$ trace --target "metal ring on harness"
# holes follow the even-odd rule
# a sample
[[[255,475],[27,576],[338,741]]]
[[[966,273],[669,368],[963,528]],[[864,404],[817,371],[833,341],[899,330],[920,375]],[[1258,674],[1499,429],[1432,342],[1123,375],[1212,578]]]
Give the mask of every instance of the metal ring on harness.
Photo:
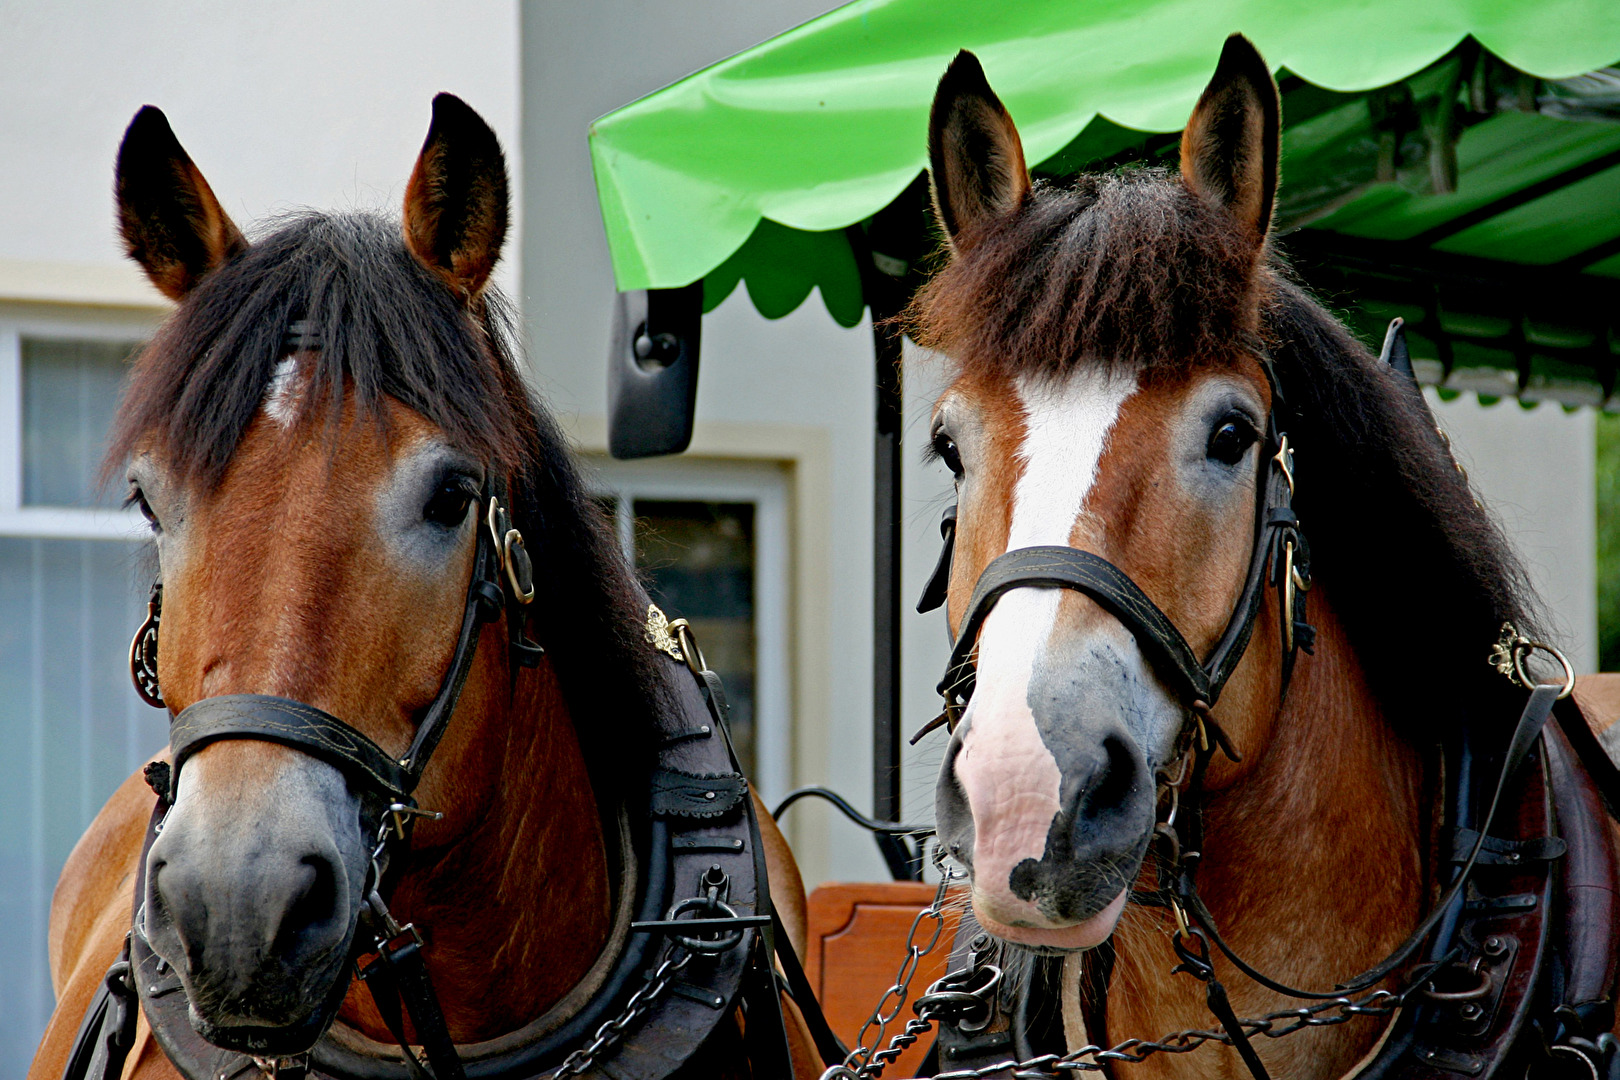
[[[717,955],[736,947],[742,940],[742,929],[734,929],[721,933],[717,938],[701,938],[671,933],[670,940],[691,952],[706,955]],[[665,921],[675,921],[685,912],[700,909],[706,912],[717,912],[727,919],[739,919],[738,913],[723,901],[705,896],[694,896],[681,901],[674,905],[665,916]]]
[[[1564,685],[1557,696],[1558,700],[1563,700],[1571,695],[1575,686],[1576,677],[1571,663],[1561,651],[1546,643],[1535,641],[1528,641],[1516,646],[1513,651],[1513,662],[1514,672],[1521,684],[1527,688],[1532,688],[1537,684],[1527,673],[1524,666],[1525,659],[1532,653],[1538,650],[1549,654],[1562,666],[1564,677]]]

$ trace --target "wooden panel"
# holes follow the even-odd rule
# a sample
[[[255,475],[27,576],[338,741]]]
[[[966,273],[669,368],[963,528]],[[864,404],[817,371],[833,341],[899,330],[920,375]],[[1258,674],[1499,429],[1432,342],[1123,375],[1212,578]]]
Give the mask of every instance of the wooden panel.
[[[806,971],[834,1031],[849,1045],[893,981],[905,954],[907,937],[918,912],[927,907],[935,895],[936,885],[916,882],[826,884],[811,892],[807,909],[808,939]],[[957,919],[950,911],[935,950],[921,961],[906,1003],[885,1036],[885,1043],[913,1017],[911,1002],[945,972]],[[885,1080],[914,1077],[930,1043],[926,1036],[885,1071]]]

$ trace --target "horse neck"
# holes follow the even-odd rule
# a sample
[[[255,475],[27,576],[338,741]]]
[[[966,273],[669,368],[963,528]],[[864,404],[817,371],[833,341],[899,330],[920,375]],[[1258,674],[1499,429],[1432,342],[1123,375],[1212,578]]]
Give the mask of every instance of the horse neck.
[[[1314,656],[1301,655],[1286,703],[1277,718],[1269,744],[1251,751],[1258,759],[1238,779],[1205,797],[1203,856],[1196,874],[1200,893],[1235,952],[1264,973],[1290,985],[1322,991],[1376,964],[1401,941],[1421,917],[1428,889],[1424,874],[1428,808],[1423,755],[1396,733],[1375,696],[1326,594],[1312,594],[1311,614],[1320,631]],[[1159,1037],[1168,1031],[1211,1025],[1202,986],[1186,975],[1173,976],[1165,915],[1138,907],[1116,937],[1118,956],[1109,1002],[1108,1038]],[[1310,1029],[1259,1047],[1277,1075],[1340,1077],[1376,1042],[1383,1023],[1364,1019],[1337,1027]],[[1298,1005],[1248,980],[1221,958],[1215,965],[1239,1015],[1255,1015]],[[1162,1075],[1210,1075],[1211,1058],[1225,1054],[1228,1075],[1247,1076],[1233,1052],[1212,1045],[1196,1054],[1161,1062]],[[1269,694],[1255,696],[1274,703],[1275,681]]]
[[[459,1042],[482,1040],[513,1031],[542,1014],[584,978],[608,938],[610,885],[601,819],[572,719],[549,662],[520,675],[508,715],[486,720],[486,731],[506,733],[506,741],[493,756],[502,764],[497,775],[467,781],[492,791],[484,816],[450,846],[413,858],[391,901],[397,915],[427,928],[430,943],[425,955],[452,1037]],[[379,1041],[392,1041],[369,999],[356,985],[344,1012]]]

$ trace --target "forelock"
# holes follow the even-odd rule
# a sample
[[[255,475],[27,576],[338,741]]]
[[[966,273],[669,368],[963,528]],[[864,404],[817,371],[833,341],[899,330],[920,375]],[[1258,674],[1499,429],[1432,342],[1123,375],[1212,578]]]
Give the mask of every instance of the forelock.
[[[914,341],[947,354],[963,367],[1016,377],[1029,373],[1059,375],[1081,364],[1126,368],[1184,367],[1233,357],[1255,346],[1258,327],[1257,279],[1264,273],[1253,245],[1226,218],[1162,169],[1135,168],[1100,176],[1083,176],[1066,188],[1040,183],[1022,209],[957,239],[957,253],[921,291],[903,318]]]

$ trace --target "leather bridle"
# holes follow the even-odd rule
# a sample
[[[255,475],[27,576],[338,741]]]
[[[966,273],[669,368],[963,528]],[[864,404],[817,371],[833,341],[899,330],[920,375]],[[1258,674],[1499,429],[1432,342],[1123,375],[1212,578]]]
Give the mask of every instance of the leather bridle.
[[[475,557],[454,652],[435,698],[425,711],[407,750],[397,759],[348,723],[314,706],[291,699],[259,694],[231,694],[201,699],[181,711],[171,723],[172,768],[167,798],[171,802],[177,797],[180,774],[187,760],[205,746],[224,739],[249,738],[290,746],[326,762],[358,781],[365,794],[381,804],[412,804],[412,795],[447,729],[474,660],[482,627],[506,614],[511,628],[509,645],[515,666],[537,666],[545,650],[524,635],[524,608],[534,598],[533,570],[520,533],[512,524],[498,494],[506,488],[491,472],[480,490]]]
[[[396,759],[362,732],[329,712],[295,699],[259,694],[226,694],[196,701],[171,719],[171,763],[166,767],[149,766],[147,778],[160,800],[160,812],[178,799],[181,773],[188,759],[204,747],[229,738],[272,742],[301,751],[342,771],[359,793],[362,835],[375,837],[360,916],[376,940],[374,950],[362,950],[358,970],[416,1074],[416,1058],[406,1043],[401,1008],[408,1012],[437,1080],[453,1080],[463,1074],[421,953],[423,938],[414,927],[397,924],[382,898],[391,857],[408,846],[413,818],[441,815],[419,809],[413,795],[454,714],[474,659],[483,626],[506,615],[512,668],[537,666],[545,649],[525,636],[525,609],[535,595],[533,569],[521,535],[501,501],[507,487],[491,466],[474,503],[475,554],[460,625],[449,666],[406,751]],[[147,623],[137,631],[131,650],[131,670],[138,694],[153,704],[163,703],[157,676],[156,626],[161,617],[161,585],[154,585]],[[323,1007],[334,1012],[343,997],[333,993]]]
[[[1202,661],[1174,623],[1127,573],[1100,555],[1067,546],[1035,546],[1009,550],[991,561],[980,574],[962,620],[939,691],[945,702],[945,711],[932,727],[946,722],[954,729],[975,690],[976,652],[980,630],[999,599],[1014,588],[1067,588],[1090,597],[1129,629],[1155,669],[1189,711],[1191,725],[1202,725],[1232,756],[1237,755],[1208,714],[1245,653],[1269,583],[1279,594],[1282,656],[1281,693],[1286,693],[1298,650],[1312,651],[1315,631],[1304,619],[1304,594],[1310,587],[1309,550],[1292,504],[1294,492],[1293,449],[1277,418],[1284,404],[1270,360],[1260,360],[1272,397],[1258,463],[1256,521],[1253,545],[1243,587],[1217,644]],[[941,523],[945,549],[918,606],[919,613],[933,610],[945,601],[953,554],[956,511],[952,506]]]
[[[1173,944],[1181,963],[1175,971],[1189,973],[1206,985],[1206,1003],[1254,1078],[1268,1075],[1215,972],[1211,957],[1212,942],[1242,975],[1277,993],[1305,1001],[1337,1000],[1378,985],[1411,960],[1427,941],[1426,960],[1407,977],[1408,993],[1458,957],[1457,921],[1473,869],[1479,861],[1510,782],[1536,746],[1556,702],[1573,689],[1573,673],[1556,649],[1520,637],[1509,625],[1492,663],[1530,695],[1496,768],[1473,782],[1486,809],[1454,860],[1457,867],[1436,903],[1408,937],[1377,965],[1323,992],[1297,988],[1267,976],[1242,959],[1225,941],[1198,892],[1195,874],[1202,845],[1201,809],[1203,778],[1217,748],[1234,761],[1242,760],[1209,712],[1247,649],[1268,581],[1278,594],[1282,652],[1279,699],[1286,695],[1298,650],[1312,651],[1315,631],[1304,619],[1303,595],[1310,587],[1309,550],[1292,504],[1295,486],[1291,445],[1278,417],[1286,408],[1271,361],[1259,358],[1273,397],[1260,457],[1255,538],[1244,586],[1217,644],[1202,662],[1175,625],[1125,572],[1097,554],[1069,547],[1047,546],[1013,549],[990,561],[975,584],[940,687],[946,710],[911,740],[944,723],[955,729],[974,691],[978,634],[998,599],[1015,588],[1064,588],[1089,596],[1130,630],[1156,672],[1187,709],[1188,718],[1175,743],[1192,761],[1173,781],[1161,771],[1161,790],[1181,812],[1156,826],[1155,839],[1165,847],[1158,890],[1132,892],[1132,902],[1170,908],[1178,922]],[[1620,778],[1576,714],[1574,723],[1561,716],[1560,725],[1600,787],[1612,815],[1620,806]],[[953,505],[942,520],[943,551],[917,610],[933,610],[945,601],[953,556],[956,510]],[[1523,658],[1536,649],[1549,651],[1564,664],[1566,685],[1534,685],[1524,672]],[[1416,384],[1409,371],[1391,362],[1393,348],[1405,349],[1398,325],[1393,327],[1382,359]],[[1106,970],[1099,981],[1106,997]]]

